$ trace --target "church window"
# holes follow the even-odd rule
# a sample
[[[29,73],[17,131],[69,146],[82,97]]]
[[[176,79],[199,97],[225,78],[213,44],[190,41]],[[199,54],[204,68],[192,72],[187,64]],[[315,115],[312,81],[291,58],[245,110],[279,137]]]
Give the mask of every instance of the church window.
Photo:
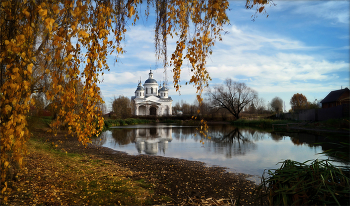
[[[153,88],[151,88],[151,94],[153,94]]]

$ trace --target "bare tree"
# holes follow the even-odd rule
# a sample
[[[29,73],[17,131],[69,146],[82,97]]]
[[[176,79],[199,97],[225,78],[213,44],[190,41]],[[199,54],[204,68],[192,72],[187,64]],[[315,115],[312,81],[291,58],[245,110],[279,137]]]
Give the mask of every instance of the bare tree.
[[[257,98],[253,100],[253,102],[257,112],[260,113],[264,113],[262,112],[266,110],[265,105],[265,100],[262,98]]]
[[[231,79],[225,79],[224,85],[214,86],[213,90],[209,89],[208,95],[212,103],[214,108],[220,109],[223,108],[227,110],[237,119],[239,119],[239,115],[245,106],[248,106],[252,101],[258,97],[258,93],[249,87],[244,83],[235,82]]]
[[[282,111],[283,107],[283,100],[280,98],[278,97],[274,97],[276,98],[273,98],[270,104],[271,108],[276,112],[278,112]]]

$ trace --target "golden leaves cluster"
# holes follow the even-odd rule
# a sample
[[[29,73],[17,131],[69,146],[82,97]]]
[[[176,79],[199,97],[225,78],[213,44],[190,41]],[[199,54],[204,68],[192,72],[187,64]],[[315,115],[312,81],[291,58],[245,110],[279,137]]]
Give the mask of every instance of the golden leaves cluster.
[[[99,135],[103,127],[103,120],[99,105],[103,103],[98,85],[99,81],[99,75],[109,68],[106,61],[107,55],[114,52],[118,55],[123,53],[121,42],[125,36],[127,19],[133,21],[133,26],[139,18],[138,6],[142,4],[143,0],[113,0],[109,1],[99,0],[92,1],[72,0],[31,1],[23,0],[2,0],[0,4],[0,141],[1,154],[0,158],[2,194],[6,191],[6,172],[13,162],[21,164],[25,151],[25,145],[29,135],[26,118],[32,104],[31,97],[36,91],[44,94],[55,114],[56,118],[51,126],[54,131],[64,126],[84,144],[90,142],[91,135]],[[164,61],[164,67],[167,67],[167,37],[177,37],[176,48],[171,57],[170,64],[172,68],[175,88],[179,90],[181,68],[186,58],[191,65],[193,74],[189,82],[195,85],[198,94],[197,99],[201,102],[201,94],[210,79],[209,75],[205,66],[207,56],[211,53],[215,40],[220,39],[224,24],[228,22],[226,12],[229,5],[228,0],[147,0],[147,16],[149,7],[152,3],[155,8],[157,17],[155,29],[156,52]],[[253,5],[260,4],[264,5],[265,0],[254,0]],[[113,36],[114,41],[109,40],[109,36]]]
[[[208,84],[210,77],[205,66],[207,57],[212,51],[211,49],[217,39],[221,40],[221,33],[223,30],[223,26],[229,21],[226,14],[229,4],[227,0],[211,0],[213,1],[199,0],[187,1],[171,0],[164,4],[164,1],[156,1],[159,21],[156,27],[156,34],[163,34],[162,42],[156,35],[156,47],[158,50],[158,55],[165,55],[164,60],[164,67],[167,63],[166,54],[166,40],[167,36],[176,37],[178,38],[175,51],[171,55],[170,65],[173,71],[174,86],[177,91],[180,89],[180,80],[181,68],[185,59],[187,59],[191,65],[192,77],[188,83],[193,83],[199,94],[198,99],[201,103],[201,94],[203,90]]]
[[[0,25],[1,29],[0,48],[1,83],[0,92],[0,135],[1,155],[0,160],[2,193],[6,193],[6,172],[13,162],[20,165],[25,154],[25,145],[29,135],[26,119],[31,105],[31,95],[36,92],[43,92],[57,116],[51,126],[54,131],[63,126],[67,126],[69,133],[75,136],[84,144],[90,142],[89,137],[100,134],[104,123],[99,105],[103,103],[100,93],[100,89],[97,85],[99,81],[99,73],[108,68],[106,60],[107,54],[113,52],[116,48],[119,53],[121,49],[118,42],[118,48],[114,47],[113,42],[108,40],[108,36],[112,33],[119,43],[125,30],[124,26],[116,29],[112,29],[112,24],[116,22],[116,12],[111,4],[107,1],[95,1],[91,3],[87,1],[42,1],[38,3],[34,1],[9,1],[1,1],[0,8]],[[38,82],[44,80],[48,82],[43,88],[37,89]]]

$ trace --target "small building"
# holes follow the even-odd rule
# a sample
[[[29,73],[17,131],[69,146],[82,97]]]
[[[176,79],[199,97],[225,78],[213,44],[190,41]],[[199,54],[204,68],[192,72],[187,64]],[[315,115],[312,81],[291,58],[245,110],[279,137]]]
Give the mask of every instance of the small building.
[[[343,88],[345,89],[335,90],[330,92],[320,103],[322,103],[322,108],[327,108],[334,107],[339,105],[348,104],[350,103],[350,93],[348,88]]]
[[[158,85],[157,81],[153,78],[152,70],[150,70],[149,77],[145,82],[142,88],[141,81],[140,81],[137,88],[135,92],[135,96],[131,96],[131,101],[133,105],[134,111],[134,115],[137,116],[151,115],[162,116],[172,115],[172,98],[168,96],[168,89],[163,82],[163,86]]]

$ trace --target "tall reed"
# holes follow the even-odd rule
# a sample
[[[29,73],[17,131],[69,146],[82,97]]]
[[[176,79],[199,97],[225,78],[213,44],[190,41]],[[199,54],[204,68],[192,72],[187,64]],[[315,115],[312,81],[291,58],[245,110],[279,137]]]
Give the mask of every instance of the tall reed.
[[[267,177],[264,177],[265,171],[262,179],[262,183],[258,188],[261,200],[266,199],[267,196],[268,205],[350,205],[350,199],[349,170],[345,168],[341,169],[334,166],[327,160],[317,160],[317,159],[308,164],[311,160],[302,163],[290,160],[283,161],[281,167],[278,169],[272,170],[268,170]]]

